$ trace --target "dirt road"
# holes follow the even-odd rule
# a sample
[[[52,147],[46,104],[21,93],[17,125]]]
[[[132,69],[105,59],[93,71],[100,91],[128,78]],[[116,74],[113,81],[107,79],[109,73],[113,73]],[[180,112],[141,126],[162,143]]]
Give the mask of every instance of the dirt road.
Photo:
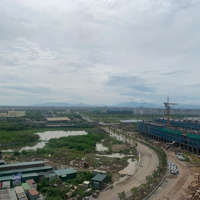
[[[185,190],[191,182],[194,176],[194,173],[196,173],[189,168],[187,163],[182,161],[178,160],[175,155],[174,152],[166,152],[167,154],[168,160],[175,162],[176,166],[177,165],[179,172],[179,174],[177,175],[172,175],[168,174],[166,179],[163,183],[158,189],[149,199],[150,200],[173,200],[171,199],[178,200],[184,200],[185,198],[185,194],[184,192]]]
[[[119,200],[118,193],[125,191],[125,192],[127,196],[131,194],[131,191],[130,191],[133,187],[138,186],[145,182],[147,180],[145,180],[147,175],[151,175],[153,173],[154,169],[156,169],[159,163],[158,157],[157,156],[153,150],[143,144],[139,143],[138,144],[137,148],[140,153],[141,157],[141,161],[140,164],[136,170],[134,175],[129,177],[125,181],[118,184],[112,189],[104,190],[106,191],[101,192],[99,197],[96,199],[101,200]],[[92,196],[91,198],[90,196],[90,200],[93,200]]]

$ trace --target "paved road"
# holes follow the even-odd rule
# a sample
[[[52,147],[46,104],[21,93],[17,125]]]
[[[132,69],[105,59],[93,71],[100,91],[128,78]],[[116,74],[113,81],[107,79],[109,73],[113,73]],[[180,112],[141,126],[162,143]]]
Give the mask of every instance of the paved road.
[[[154,169],[156,169],[159,163],[159,161],[157,155],[156,156],[155,152],[145,145],[140,143],[139,142],[137,148],[140,153],[141,157],[141,162],[137,169],[136,170],[135,174],[127,179],[123,182],[116,185],[113,189],[109,189],[100,193],[100,196],[96,199],[101,200],[119,200],[118,193],[125,191],[126,195],[130,195],[131,193],[131,191],[130,191],[133,187],[141,185],[141,184],[146,182],[146,180],[145,180],[147,175],[151,175],[153,173]],[[93,200],[92,196],[89,200]]]

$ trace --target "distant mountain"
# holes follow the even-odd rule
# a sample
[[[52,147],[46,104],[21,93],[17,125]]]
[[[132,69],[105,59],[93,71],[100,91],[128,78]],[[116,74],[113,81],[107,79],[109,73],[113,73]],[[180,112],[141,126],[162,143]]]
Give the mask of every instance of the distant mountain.
[[[182,104],[175,106],[174,105],[174,109],[200,109],[200,105],[196,105],[184,104],[180,105]]]
[[[140,107],[145,108],[159,108],[163,107],[155,104],[145,103],[130,102],[124,103],[123,103],[115,105],[90,105],[81,103],[77,104],[72,104],[65,102],[49,102],[51,103],[36,104],[33,106],[45,106],[49,107],[47,106],[63,107],[106,107],[104,106],[111,107],[125,107],[136,108]]]
[[[48,102],[50,103],[36,104],[33,106],[42,106],[49,107],[53,106],[58,107],[91,107],[91,105],[83,104],[82,103],[76,104],[72,104],[65,102]]]
[[[125,103],[121,103],[117,105],[113,106],[116,107],[123,107],[136,108],[140,107],[141,108],[163,108],[163,106],[150,103],[142,102],[141,103],[135,102],[127,102]]]
[[[164,108],[164,105],[152,104],[153,103],[140,102],[142,103],[134,102],[130,102],[122,103],[114,105],[91,105],[80,103],[76,104],[72,104],[65,102],[48,102],[50,103],[37,104],[33,105],[35,106],[54,107],[103,107],[108,106],[106,107],[111,107],[134,108]],[[171,108],[178,109],[200,109],[200,107],[199,105],[181,104],[180,105],[172,106],[171,107]]]

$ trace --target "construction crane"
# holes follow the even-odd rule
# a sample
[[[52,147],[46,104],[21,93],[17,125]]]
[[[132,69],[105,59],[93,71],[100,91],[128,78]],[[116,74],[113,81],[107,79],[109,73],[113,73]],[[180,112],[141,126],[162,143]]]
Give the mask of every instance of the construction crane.
[[[166,110],[167,124],[168,129],[170,126],[170,105],[178,105],[178,103],[170,103],[169,101],[169,97],[167,97],[167,102],[164,102],[164,103]]]

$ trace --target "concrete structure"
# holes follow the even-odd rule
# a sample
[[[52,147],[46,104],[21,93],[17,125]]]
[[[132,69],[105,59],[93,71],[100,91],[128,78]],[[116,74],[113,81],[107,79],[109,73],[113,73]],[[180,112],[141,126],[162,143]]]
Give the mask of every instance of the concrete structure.
[[[23,199],[23,200],[27,199],[28,200],[27,197],[27,196],[23,188],[21,187],[23,186],[16,186],[18,187],[14,187],[14,189],[19,200]]]
[[[8,111],[8,115],[6,116],[11,117],[20,117],[25,116],[25,111]]]
[[[0,117],[7,117],[9,115],[6,113],[0,113]]]
[[[196,131],[195,132],[191,130],[174,128],[173,127],[167,128],[162,124],[157,123],[153,122],[141,122],[139,123],[138,124],[138,131],[145,136],[150,137],[150,138],[161,142],[168,143],[172,143],[177,147],[181,147],[181,148],[191,152],[199,154],[200,152],[200,133]]]
[[[3,200],[18,200],[14,189],[3,189],[5,190],[0,190],[0,199]]]

